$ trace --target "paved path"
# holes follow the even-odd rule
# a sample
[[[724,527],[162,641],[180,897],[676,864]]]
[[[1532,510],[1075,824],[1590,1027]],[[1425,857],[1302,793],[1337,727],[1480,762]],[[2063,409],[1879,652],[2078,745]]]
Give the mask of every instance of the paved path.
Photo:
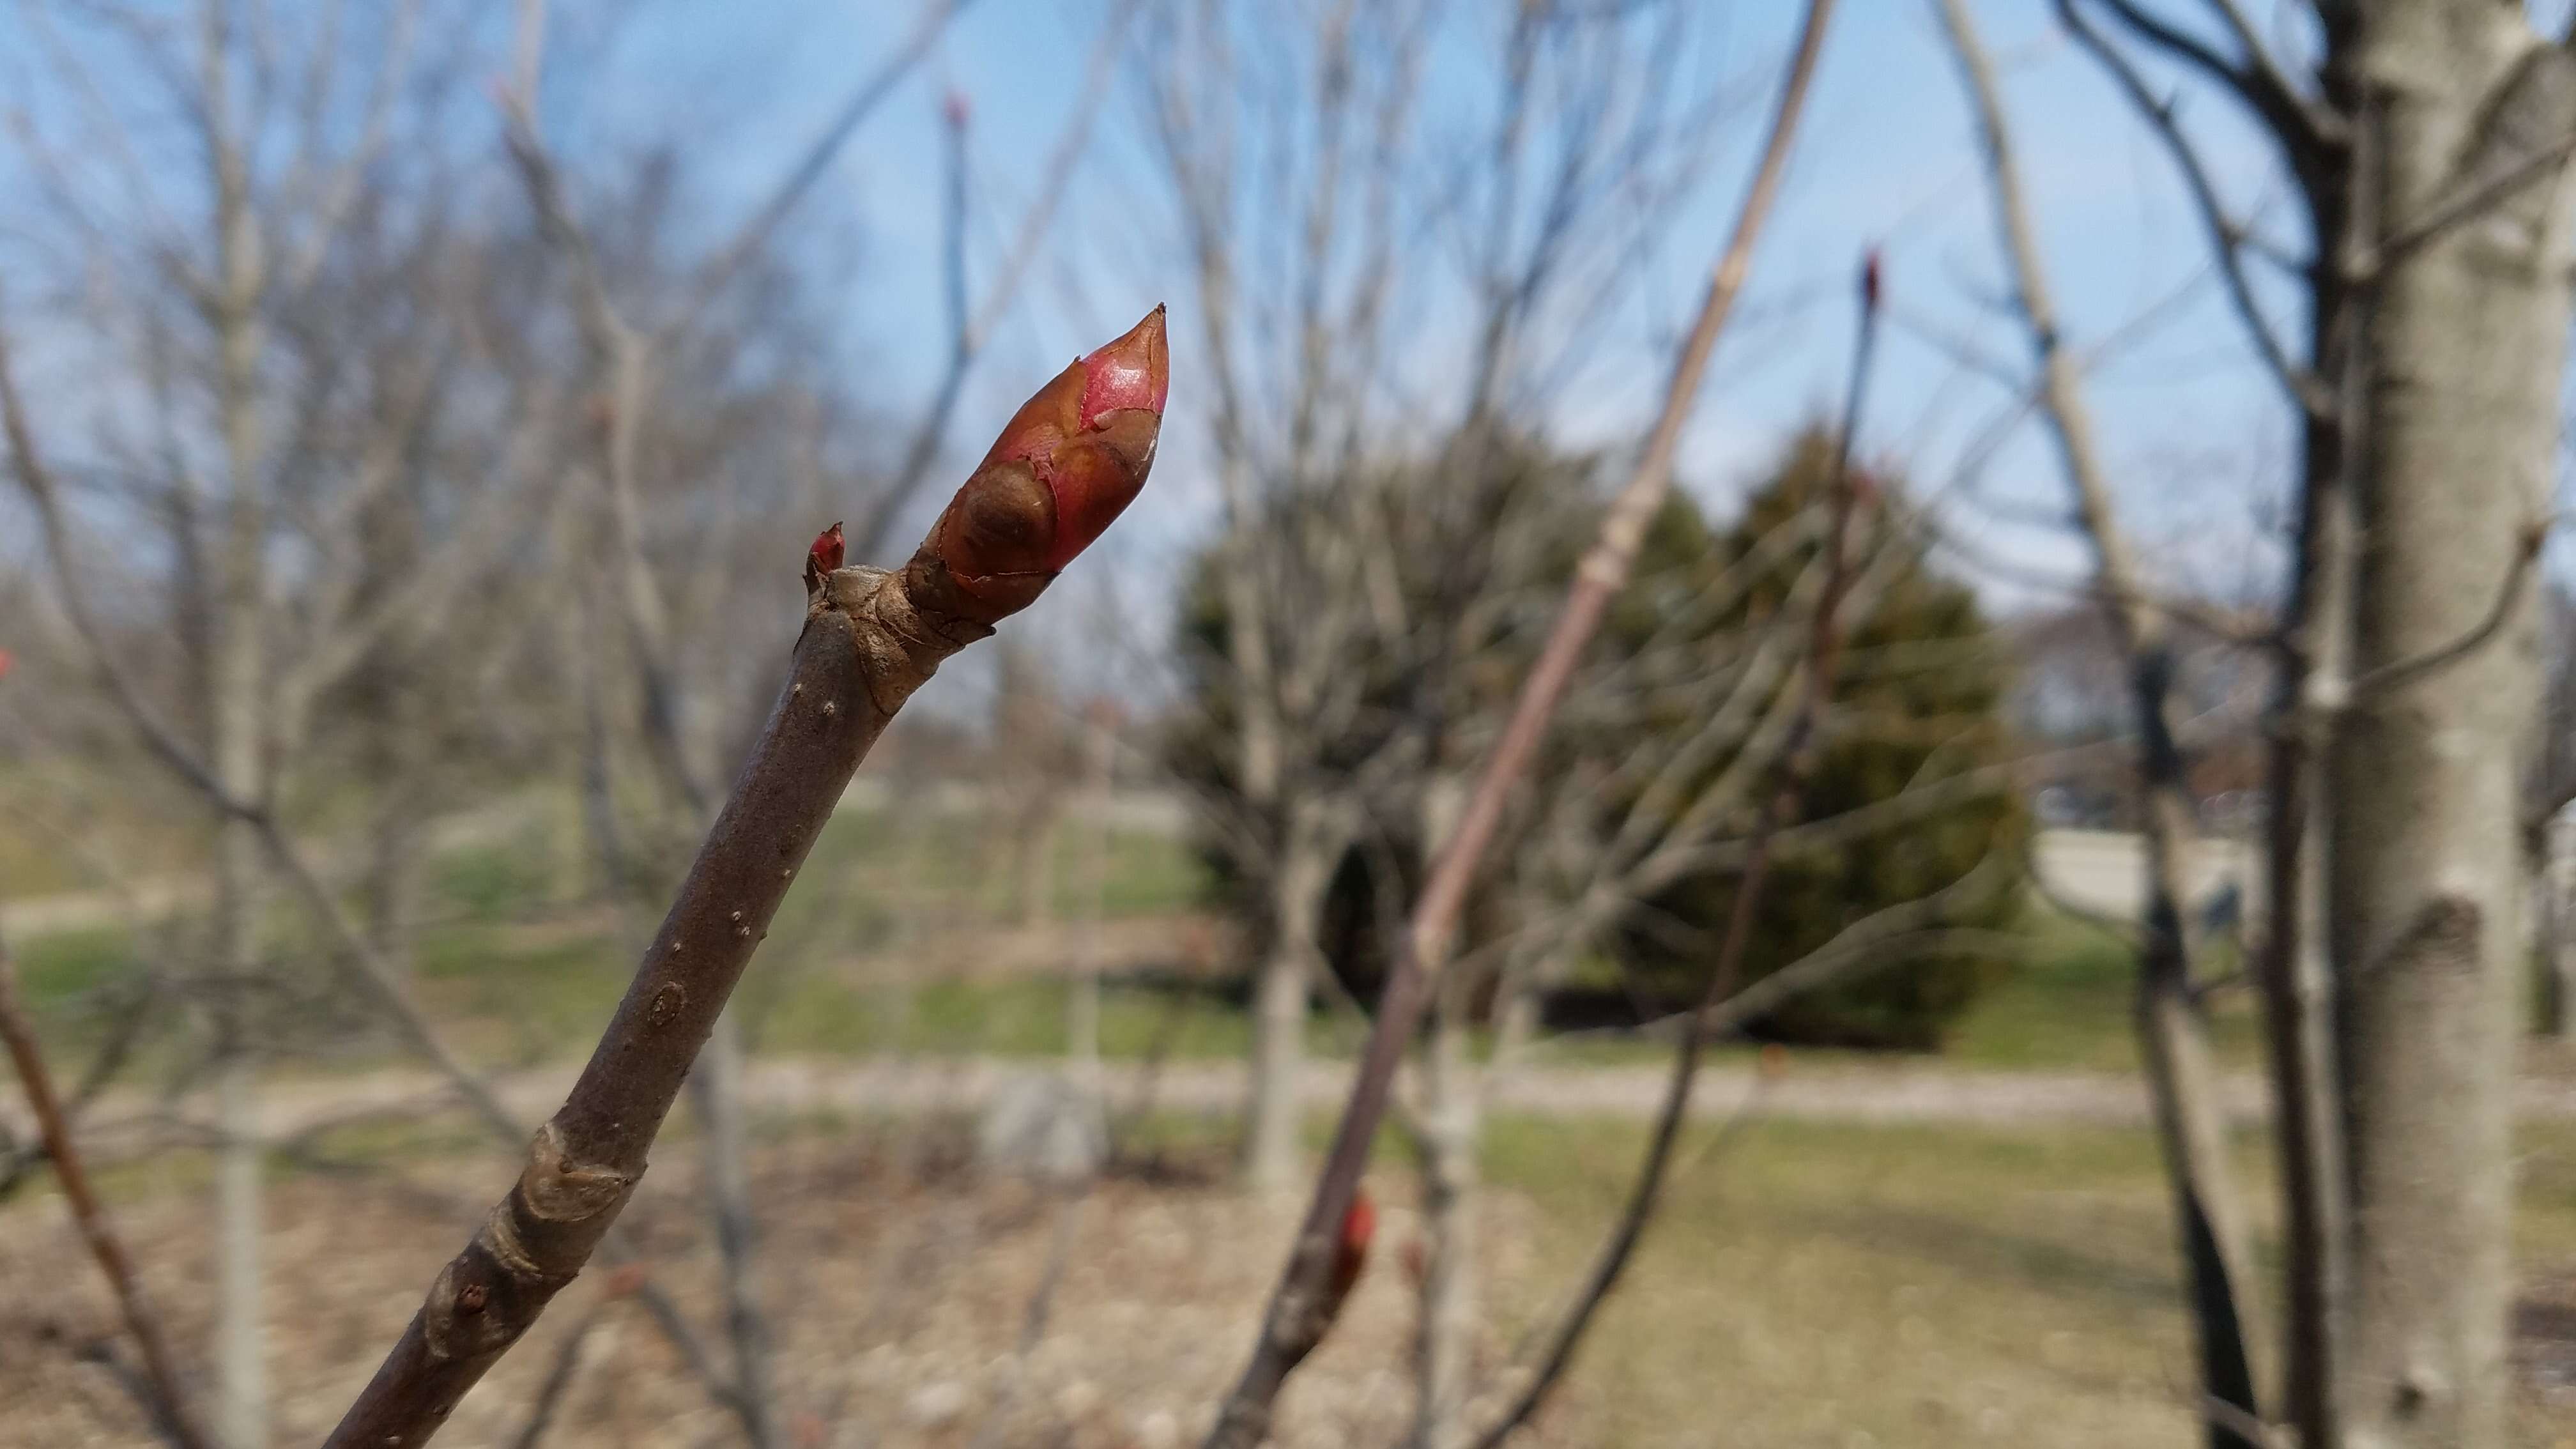
[[[2143,1090],[2135,1079],[2115,1074],[1994,1072],[1931,1067],[1834,1067],[1805,1071],[1793,1067],[1762,1087],[1761,1112],[1805,1121],[1989,1126],[2142,1125],[2147,1119]],[[753,1108],[780,1115],[819,1113],[914,1115],[978,1109],[1013,1081],[1063,1070],[1063,1064],[1044,1060],[979,1058],[848,1059],[808,1058],[756,1061],[745,1084]],[[414,1115],[447,1095],[440,1080],[428,1073],[404,1068],[341,1078],[295,1078],[272,1083],[263,1098],[264,1131],[278,1140],[375,1115]],[[1554,1117],[1642,1117],[1656,1110],[1666,1086],[1661,1067],[1525,1068],[1503,1083],[1495,1098],[1498,1110]],[[1223,1114],[1240,1107],[1246,1074],[1239,1062],[1173,1062],[1150,1074],[1137,1062],[1114,1062],[1102,1069],[1114,1108]],[[183,1103],[173,1115],[131,1090],[113,1093],[94,1108],[83,1132],[102,1154],[116,1156],[205,1134],[202,1103]],[[573,1076],[569,1067],[499,1076],[495,1085],[514,1112],[531,1125],[559,1103]],[[1694,1116],[1723,1118],[1740,1110],[1757,1086],[1752,1069],[1728,1062],[1702,1071],[1692,1105]],[[2524,1083],[2522,1111],[2534,1118],[2576,1119],[2576,1082],[2534,1080]],[[1347,1089],[1347,1067],[1315,1063],[1301,1078],[1300,1095],[1311,1108],[1330,1110]],[[2265,1099],[2259,1080],[2240,1074],[2225,1084],[2229,1107],[2243,1122],[2259,1121]],[[0,1118],[24,1141],[24,1107],[13,1093],[0,1097]]]

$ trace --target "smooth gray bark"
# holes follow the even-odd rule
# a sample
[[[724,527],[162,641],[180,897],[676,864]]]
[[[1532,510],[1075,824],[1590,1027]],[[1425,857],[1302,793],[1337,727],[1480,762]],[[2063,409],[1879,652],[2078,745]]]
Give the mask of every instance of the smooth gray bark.
[[[1322,966],[1317,934],[1321,910],[1344,840],[1314,805],[1300,801],[1289,806],[1286,834],[1269,881],[1268,937],[1255,986],[1252,1089],[1248,1103],[1241,1163],[1246,1185],[1260,1192],[1291,1191],[1304,1182],[1297,1083],[1304,1059],[1304,1034],[1314,973]]]
[[[2182,851],[2199,833],[2172,691],[2176,662],[2166,618],[2156,606],[2115,510],[2111,481],[2094,434],[2074,361],[2066,352],[1993,68],[1961,0],[1940,0],[1940,11],[1977,117],[2014,292],[2039,370],[2042,413],[2096,559],[2095,576],[2104,617],[2125,656],[2138,741],[2134,765],[2143,803],[2143,934],[2138,957],[2135,1024],[2174,1204],[2189,1309],[2198,1346],[2200,1394],[2259,1420],[2244,1303],[2250,1263],[2241,1195],[2228,1159],[2228,1122],[2205,1026],[2193,992],[2193,940],[2188,930]],[[2236,1430],[2210,1416],[2206,1430],[2211,1449],[2234,1449],[2247,1441]]]
[[[2567,191],[2553,175],[2417,246],[2374,279],[2362,336],[2368,362],[2358,448],[2355,697],[2337,735],[2332,863],[2333,949],[2342,978],[2340,1025],[2352,1159],[2351,1333],[2343,1415],[2355,1449],[2483,1449],[2506,1442],[2512,1185],[2511,1104],[2526,964],[2522,955],[2525,876],[2516,827],[2538,693],[2533,579],[2513,564],[2550,502],[2569,317]],[[2381,218],[2378,251],[2466,184],[2576,128],[2576,61],[2532,35],[2520,9],[2471,0],[2394,0],[2365,8],[2357,58]],[[2407,669],[2476,634],[2499,604],[2499,587],[2513,591],[2494,637],[2432,669]]]

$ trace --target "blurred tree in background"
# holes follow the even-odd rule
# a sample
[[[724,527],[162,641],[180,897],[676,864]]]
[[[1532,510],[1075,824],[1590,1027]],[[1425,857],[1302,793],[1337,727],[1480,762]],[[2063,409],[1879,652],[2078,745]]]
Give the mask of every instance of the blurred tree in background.
[[[2013,747],[2001,714],[2009,674],[1971,588],[1936,573],[1891,514],[1907,493],[1901,478],[1878,473],[1869,482],[1886,506],[1868,513],[1880,575],[1862,594],[1826,717],[1821,757],[1802,789],[1790,836],[1784,838],[1748,944],[1747,980],[1759,979],[1815,950],[1842,928],[1882,907],[1923,897],[1958,879],[1991,855],[2015,858],[2028,823],[2020,801],[2009,792],[1980,792],[1946,809],[1822,845],[1797,845],[1793,826],[1828,821],[1933,780],[2001,763]],[[1938,1047],[1942,1033],[2007,966],[1999,958],[1945,954],[1886,971],[1864,973],[1796,998],[1761,1025],[1765,1033],[1793,1040],[1918,1050]],[[1704,553],[1707,568],[1752,562],[1760,573],[1735,613],[1714,623],[1713,631],[1740,632],[1787,608],[1796,578],[1818,551],[1808,540],[1767,559],[1750,559],[1759,542],[1824,493],[1830,482],[1836,440],[1818,427],[1796,437],[1735,522]],[[1654,895],[1620,938],[1620,956],[1662,995],[1689,1000],[1721,934],[1735,889],[1733,873],[1709,872]],[[1953,919],[1962,926],[2003,926],[2019,909],[2018,893],[1997,892]],[[1629,615],[1612,620],[1616,638],[1627,642],[1657,622],[1649,601],[1632,597]]]
[[[1318,631],[1316,618],[1349,602],[1321,603],[1272,643],[1279,658],[1295,658],[1301,638],[1336,637],[1334,706],[1300,720],[1299,790],[1347,795],[1366,819],[1333,863],[1315,943],[1345,990],[1372,1000],[1385,973],[1385,942],[1424,874],[1448,741],[1485,739],[1496,727],[1576,564],[1580,517],[1593,500],[1594,460],[1519,439],[1414,465],[1385,467],[1309,495],[1277,498],[1259,566],[1320,577],[1347,566],[1369,581],[1366,626]],[[1745,755],[1771,746],[1757,725],[1708,748],[1707,678],[1760,699],[1780,683],[1758,679],[1755,643],[1805,627],[1797,581],[1813,566],[1832,437],[1813,428],[1798,437],[1731,526],[1714,528],[1696,503],[1677,496],[1660,511],[1639,559],[1637,584],[1615,604],[1597,649],[1596,686],[1572,698],[1532,790],[1505,827],[1523,867],[1496,874],[1477,889],[1463,950],[1472,953],[1560,908],[1536,835],[1574,820],[1586,855],[1603,852],[1641,806],[1678,819],[1727,791],[1716,834],[1741,839],[1764,793]],[[1936,892],[1993,855],[2018,857],[2026,818],[2008,792],[1982,791],[1875,826],[1851,813],[2008,759],[2004,663],[1969,587],[1936,574],[1887,509],[1876,509],[1856,552],[1869,561],[1815,771],[1794,821],[1825,833],[1822,843],[1784,842],[1747,957],[1751,979],[1802,958],[1863,915]],[[1874,1047],[1928,1049],[2003,967],[1994,957],[1944,956],[1857,975],[1803,996],[1762,1024],[1767,1035]],[[1591,963],[1627,976],[1617,988],[1634,1010],[1660,1014],[1693,999],[1721,932],[1735,874],[1715,866],[1638,893]],[[1234,800],[1229,630],[1213,549],[1190,567],[1178,623],[1185,699],[1166,738],[1167,762],[1201,796]],[[1242,842],[1220,826],[1200,834],[1223,905],[1266,933],[1260,873]],[[1695,742],[1703,750],[1686,788],[1649,800],[1651,773],[1600,769],[1598,761],[1678,760]],[[2015,912],[2016,892],[1996,892],[1952,924],[1999,927]],[[1902,500],[1901,480],[1877,478],[1881,499]],[[1578,967],[1570,983],[1607,984]]]

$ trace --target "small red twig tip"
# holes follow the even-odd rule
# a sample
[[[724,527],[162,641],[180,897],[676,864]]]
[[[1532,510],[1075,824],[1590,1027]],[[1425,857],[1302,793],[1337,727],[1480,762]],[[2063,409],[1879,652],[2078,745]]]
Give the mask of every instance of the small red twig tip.
[[[818,535],[810,547],[809,554],[822,570],[828,572],[843,567],[846,545],[843,522],[838,521]]]
[[[809,594],[820,590],[824,576],[843,567],[846,554],[846,545],[842,522],[837,521],[812,541],[805,567],[805,581]]]
[[[1865,250],[1860,279],[1861,299],[1865,309],[1875,311],[1879,306],[1881,294],[1881,252],[1874,246]]]
[[[1337,1311],[1362,1274],[1375,1231],[1377,1217],[1373,1202],[1364,1188],[1355,1189],[1353,1198],[1343,1217],[1336,1244],[1329,1290],[1329,1300]]]

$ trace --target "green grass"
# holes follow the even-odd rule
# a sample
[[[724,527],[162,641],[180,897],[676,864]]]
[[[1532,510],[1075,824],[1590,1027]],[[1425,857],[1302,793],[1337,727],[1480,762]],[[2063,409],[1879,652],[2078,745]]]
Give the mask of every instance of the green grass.
[[[1044,1055],[1063,1051],[1067,985],[1055,978],[875,980],[865,955],[895,931],[894,907],[848,876],[883,851],[860,829],[836,830],[807,873],[818,884],[840,871],[832,888],[793,897],[742,991],[745,1015],[764,1050],[828,1054],[898,1053]],[[595,911],[528,918],[544,901],[521,864],[495,849],[440,861],[430,925],[414,941],[415,982],[432,1011],[502,1060],[534,1060],[589,1041],[624,988],[633,964],[608,915]],[[2131,1070],[2136,1062],[2130,1008],[2133,966],[2120,944],[2073,923],[2042,921],[2032,958],[1989,992],[1953,1031],[1944,1061],[1999,1070]],[[1111,1058],[1236,1056],[1247,1050],[1252,1031],[1240,990],[1164,976],[1104,983],[1101,1044]],[[65,1027],[87,991],[140,965],[130,932],[107,926],[19,943],[29,994],[40,1015]],[[1539,1059],[1552,1065],[1624,1066],[1664,1061],[1664,1042],[1603,1033],[1543,1044]],[[1177,890],[1174,859],[1138,846],[1126,857],[1112,898],[1151,903]],[[2223,1060],[2248,1067],[2256,1063],[2256,1021],[2241,991],[2218,1003],[2214,1024]],[[1310,1022],[1310,1048],[1326,1055],[1350,1050],[1357,1028],[1345,1013],[1317,1012]],[[1802,1057],[1860,1063],[1889,1060],[1864,1054],[1801,1052]]]
[[[888,812],[846,811],[827,825],[743,990],[746,1013],[767,1049],[834,1054],[880,1052],[1047,1054],[1063,1049],[1064,986],[1045,979],[944,980],[889,985],[868,959],[943,923],[983,929],[1008,924],[1020,904],[1008,839],[977,817],[927,815],[898,829]],[[625,984],[633,962],[612,913],[563,903],[561,823],[542,813],[490,843],[448,852],[431,864],[423,927],[414,941],[417,978],[427,1002],[480,1049],[514,1061],[571,1051],[591,1038]],[[2125,942],[2079,922],[2034,911],[2030,955],[1971,1008],[1949,1035],[1945,1061],[1997,1070],[2134,1070],[2137,1053],[2131,1028],[2132,958]],[[1172,983],[1111,980],[1103,998],[1102,1041],[1109,1056],[1225,1057],[1245,1051],[1251,1035],[1240,994],[1176,994]],[[1100,902],[1113,919],[1165,917],[1204,900],[1205,866],[1182,841],[1121,831],[1111,835]],[[121,926],[17,942],[38,1012],[70,1029],[69,1012],[88,989],[136,966],[139,951]],[[1558,1065],[1632,1065],[1662,1061],[1664,1043],[1603,1033],[1547,1044],[1542,1059]],[[1051,880],[1057,921],[1085,915],[1092,883],[1081,830],[1055,832]],[[2258,1060],[2255,1006],[2240,988],[2213,1002],[2213,1028],[2223,1062],[2250,1067]],[[1346,1050],[1353,1031],[1346,1013],[1318,1014],[1310,1036],[1317,1051]],[[282,905],[278,935],[313,954],[309,923]]]
[[[2191,1380],[2167,1193],[2149,1131],[2098,1128],[1878,1127],[1761,1122],[1710,1157],[1706,1128],[1684,1139],[1661,1213],[1579,1357],[1568,1392],[1583,1400],[1599,1442],[1638,1446],[1701,1444],[1711,1422],[1742,1444],[2146,1444],[2190,1442],[2176,1387]],[[1527,1195],[1537,1208],[1534,1280],[1506,1285],[1495,1311],[1506,1338],[1543,1319],[1598,1242],[1633,1177],[1644,1134],[1637,1125],[1502,1118],[1491,1124],[1486,1180]],[[2530,1274],[2559,1280],[2576,1271],[2576,1126],[2557,1122],[2525,1128],[2517,1251]],[[2268,1246],[2271,1202],[2261,1142],[2242,1142],[2248,1194]],[[2522,1445],[2551,1445],[2538,1406],[2525,1401]]]
[[[2052,913],[2032,911],[2027,928],[2035,940],[2027,958],[1975,1003],[1947,1037],[1943,1057],[1960,1065],[2009,1070],[2038,1069],[2131,1072],[2139,1066],[2134,1028],[2135,956],[2127,942],[2094,926]],[[2260,1063],[2261,1031],[2257,1002],[2242,987],[2216,993],[2209,1007],[2212,1043],[2223,1065],[2252,1068]],[[2223,971],[2235,967],[2231,956],[2208,964]]]
[[[41,1017],[59,1018],[73,1013],[94,990],[130,976],[142,967],[131,932],[121,927],[101,927],[49,934],[9,945],[18,964],[21,986],[32,1009]]]

